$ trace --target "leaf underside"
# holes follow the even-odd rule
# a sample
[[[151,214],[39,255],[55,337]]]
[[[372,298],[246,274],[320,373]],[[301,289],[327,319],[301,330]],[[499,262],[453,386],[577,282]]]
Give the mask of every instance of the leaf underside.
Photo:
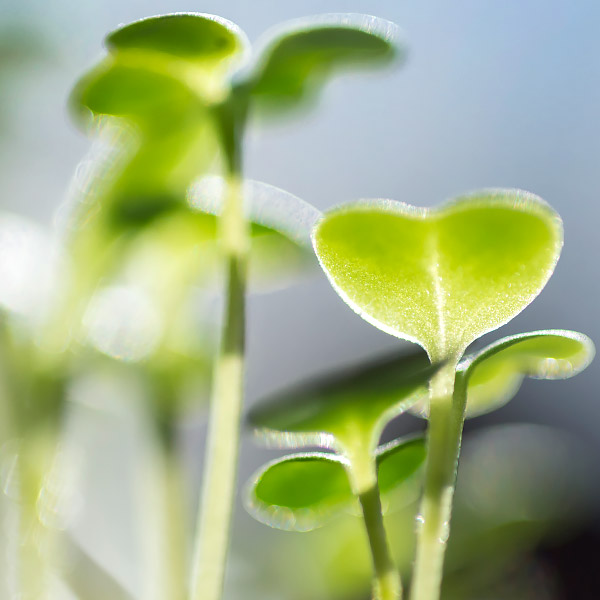
[[[576,332],[561,330],[550,330],[533,332],[505,338],[485,348],[473,356],[467,358],[464,364],[465,375],[468,379],[467,396],[467,417],[472,417],[492,411],[502,406],[515,396],[524,378],[529,377],[540,379],[562,379],[574,376],[584,370],[590,363],[594,355],[594,345],[588,337]]]
[[[347,466],[344,460],[333,454],[319,453],[309,453],[284,457],[273,462],[261,469],[250,482],[247,492],[246,507],[256,519],[272,527],[288,530],[307,531],[323,525],[339,512],[352,506],[356,501],[352,493],[346,471]],[[398,440],[377,450],[377,459],[381,494],[388,494],[399,489],[405,483],[412,479],[425,460],[425,447],[423,437],[406,440]]]
[[[426,384],[437,368],[431,366],[424,352],[418,351],[411,354],[395,355],[355,369],[340,372],[278,394],[251,410],[248,417],[249,423],[269,440],[286,447],[320,446],[347,452],[359,447],[368,451],[377,445],[381,431],[388,421],[427,394]]]

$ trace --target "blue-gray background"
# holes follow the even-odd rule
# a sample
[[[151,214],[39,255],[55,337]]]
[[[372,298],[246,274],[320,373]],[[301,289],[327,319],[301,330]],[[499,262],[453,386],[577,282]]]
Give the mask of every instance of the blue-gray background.
[[[562,214],[565,226],[565,247],[554,276],[538,299],[501,332],[510,333],[548,327],[581,330],[600,342],[598,263],[600,240],[598,230],[600,179],[600,4],[592,0],[571,2],[543,0],[423,2],[392,0],[303,1],[229,0],[162,2],[155,0],[50,1],[1,0],[0,22],[28,24],[39,31],[42,52],[0,91],[0,107],[9,117],[0,147],[0,198],[4,207],[49,223],[54,209],[62,201],[74,169],[90,143],[68,121],[64,101],[75,78],[100,55],[103,35],[119,24],[152,14],[187,10],[219,14],[240,24],[253,42],[267,28],[286,19],[323,12],[360,12],[380,16],[400,24],[410,52],[403,68],[367,75],[346,75],[330,84],[315,110],[283,123],[254,129],[247,142],[247,175],[287,189],[321,209],[346,201],[366,197],[385,197],[425,206],[483,187],[519,187],[540,195]],[[316,277],[287,290],[250,299],[248,400],[314,373],[400,344],[361,320],[340,301],[319,272]],[[526,382],[520,396],[494,417],[501,420],[549,423],[573,431],[596,456],[600,450],[600,406],[597,389],[600,382],[599,362],[574,380],[562,382]],[[252,441],[245,440],[242,467],[244,475],[268,455],[251,452]]]

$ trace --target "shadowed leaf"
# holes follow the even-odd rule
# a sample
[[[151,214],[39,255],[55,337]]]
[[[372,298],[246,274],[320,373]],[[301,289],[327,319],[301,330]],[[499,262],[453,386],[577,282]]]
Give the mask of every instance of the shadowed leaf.
[[[439,208],[423,209],[392,201],[374,201],[345,206],[326,213],[314,230],[313,243],[321,264],[337,292],[362,317],[387,333],[419,343],[433,360],[458,359],[473,340],[507,322],[527,306],[539,293],[552,273],[562,246],[562,226],[559,216],[539,198],[525,192],[510,190],[483,191],[458,199]]]
[[[377,444],[382,430],[387,422],[427,394],[426,384],[437,368],[430,365],[423,351],[407,355],[396,356],[357,368],[341,372],[280,393],[250,412],[249,421],[268,441],[286,447],[320,446],[345,452],[359,448],[365,451],[373,451]]]

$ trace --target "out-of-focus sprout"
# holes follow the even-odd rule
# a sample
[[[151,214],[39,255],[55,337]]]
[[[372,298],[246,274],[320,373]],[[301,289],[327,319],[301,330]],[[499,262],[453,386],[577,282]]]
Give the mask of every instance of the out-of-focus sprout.
[[[314,246],[322,266],[337,292],[362,317],[385,332],[420,344],[427,352],[431,361],[445,363],[431,380],[429,401],[425,409],[429,418],[427,463],[418,537],[417,554],[411,592],[412,600],[438,600],[440,592],[445,548],[448,537],[456,470],[468,393],[469,360],[458,366],[467,346],[480,336],[501,326],[519,313],[540,293],[553,271],[562,247],[562,223],[559,216],[540,199],[529,193],[513,190],[494,190],[475,193],[436,209],[422,209],[391,201],[366,201],[332,210],[316,225],[313,235]],[[525,341],[520,355],[516,338],[492,350],[513,373],[530,374],[533,365],[544,375],[543,366],[536,365],[535,352],[549,352],[543,357],[553,359],[553,349]],[[563,339],[561,351],[568,352]]]
[[[245,37],[235,25],[218,17],[191,12],[147,18],[120,28],[106,38],[108,56],[77,83],[70,102],[79,122],[101,124],[109,114],[109,126],[126,123],[117,129],[117,156],[106,175],[106,190],[80,212],[88,222],[73,250],[89,273],[77,283],[84,296],[90,294],[98,275],[119,260],[123,248],[111,243],[105,251],[105,239],[124,241],[127,236],[175,211],[189,211],[184,194],[194,178],[220,167],[226,177],[226,191],[216,236],[226,275],[226,296],[220,352],[214,370],[213,401],[209,424],[208,448],[191,587],[193,600],[215,600],[221,596],[237,459],[243,371],[246,270],[252,234],[243,210],[242,145],[248,117],[257,108],[268,105],[296,106],[314,95],[332,73],[349,67],[387,63],[398,54],[393,25],[371,17],[348,15],[317,17],[292,23],[273,33],[263,45],[264,50],[250,60]]]
[[[339,497],[348,485],[339,483],[339,473],[346,471],[352,495],[359,500],[372,554],[374,572],[373,593],[377,600],[397,599],[401,593],[400,578],[391,556],[382,517],[379,481],[383,482],[385,491],[414,472],[423,458],[421,442],[405,445],[400,442],[389,451],[377,449],[383,429],[388,422],[427,394],[426,385],[439,368],[430,365],[425,353],[420,353],[379,361],[351,373],[342,373],[281,393],[251,411],[249,421],[256,429],[259,436],[276,445],[290,447],[317,446],[334,450],[338,455],[316,454],[287,458],[270,466],[259,477],[250,495],[249,507],[256,507],[251,512],[260,519],[278,526],[277,518],[264,517],[264,513],[289,515],[290,504],[270,509],[264,505],[278,505],[266,492],[276,483],[294,495],[297,488],[309,497],[313,494],[313,504],[323,494],[324,509],[343,500]],[[299,518],[292,513],[293,520],[301,523],[318,521],[314,514],[319,508],[300,505],[307,518]],[[397,479],[389,479],[389,470],[382,467],[388,459],[388,466],[395,465]],[[317,479],[321,476],[330,477],[331,491],[323,487]],[[295,472],[301,479],[292,485],[287,478]],[[407,458],[408,469],[400,468],[403,458]],[[412,451],[417,453],[414,464],[410,461]]]

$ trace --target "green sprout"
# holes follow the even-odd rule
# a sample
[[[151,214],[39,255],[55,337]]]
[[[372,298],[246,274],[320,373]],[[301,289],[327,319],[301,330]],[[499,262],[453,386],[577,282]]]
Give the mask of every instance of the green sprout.
[[[559,215],[533,194],[514,190],[491,190],[465,196],[436,209],[422,209],[391,201],[373,201],[344,206],[326,213],[313,232],[314,247],[323,268],[336,291],[360,316],[387,333],[422,345],[433,364],[442,363],[430,382],[428,401],[420,406],[429,421],[424,490],[419,517],[416,561],[411,586],[412,600],[435,600],[439,598],[445,550],[449,532],[453,494],[465,412],[470,409],[474,413],[499,406],[517,389],[524,375],[559,379],[576,373],[590,362],[594,347],[584,335],[558,331],[536,332],[502,340],[479,354],[463,360],[464,351],[474,340],[510,321],[538,295],[553,272],[562,247],[562,225]]]
[[[350,376],[345,372],[279,394],[250,412],[249,420],[261,437],[276,445],[296,448],[314,446],[333,450],[336,454],[315,453],[286,457],[269,465],[256,477],[247,503],[253,516],[270,525],[286,529],[288,520],[294,525],[290,528],[309,529],[321,520],[321,514],[346,503],[354,496],[359,500],[372,554],[374,573],[374,599],[385,600],[399,597],[401,590],[400,578],[391,556],[382,516],[380,491],[386,492],[403,482],[417,470],[424,458],[423,440],[398,440],[390,446],[378,446],[382,432],[388,423],[426,395],[426,384],[438,368],[431,366],[423,352],[407,356],[397,356],[362,367]]]
[[[217,170],[226,181],[224,198],[214,233],[225,275],[225,305],[219,352],[215,361],[205,469],[190,587],[192,600],[215,600],[221,596],[227,551],[236,474],[244,371],[245,297],[252,232],[243,209],[243,140],[249,117],[256,112],[266,114],[294,108],[310,102],[331,75],[348,68],[386,64],[400,54],[394,39],[396,27],[386,21],[360,15],[326,15],[289,23],[266,38],[261,51],[251,56],[245,36],[234,24],[219,17],[191,12],[147,18],[117,29],[106,37],[107,56],[76,84],[70,103],[80,123],[107,135],[115,151],[109,153],[108,168],[98,168],[104,184],[98,197],[96,193],[79,207],[81,231],[73,253],[85,262],[84,276],[78,281],[79,297],[87,295],[101,275],[118,263],[125,243],[141,229],[173,215],[182,215],[184,221],[197,222],[201,231],[205,217],[189,207],[187,192],[194,179]],[[116,240],[106,252],[106,240]]]

